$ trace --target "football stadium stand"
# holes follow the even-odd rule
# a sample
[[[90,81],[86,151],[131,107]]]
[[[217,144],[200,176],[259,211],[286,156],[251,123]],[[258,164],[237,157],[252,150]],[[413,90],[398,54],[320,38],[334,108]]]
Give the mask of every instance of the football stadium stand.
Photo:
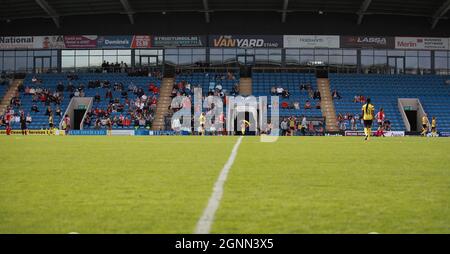
[[[355,96],[371,97],[373,103],[376,107],[376,113],[380,108],[384,108],[387,120],[391,122],[393,130],[404,130],[405,128],[398,106],[398,98],[418,98],[423,106],[425,111],[429,117],[436,116],[439,123],[439,130],[444,131],[450,130],[450,103],[447,98],[450,94],[450,86],[445,84],[445,77],[434,75],[426,75],[422,76],[414,75],[381,75],[373,74],[369,75],[355,74],[330,74],[331,90],[337,90],[343,98],[334,100],[337,114],[353,114],[351,115],[360,114],[363,102],[355,102]]]
[[[317,91],[317,84],[315,75],[308,73],[273,73],[255,72],[252,74],[253,86],[253,94],[256,96],[269,96],[277,94],[277,88],[282,88],[284,92],[288,91],[289,95],[285,94],[280,96],[280,117],[300,116],[303,115],[305,116],[318,117],[322,116],[320,108],[316,108],[317,103],[319,103],[319,99],[314,100],[314,91]],[[308,100],[312,106],[307,109],[304,107]]]
[[[104,128],[106,127],[101,120],[109,116],[113,122],[113,128],[122,128],[145,127],[148,123],[140,123],[138,118],[142,118],[136,112],[136,110],[140,112],[137,105],[131,105],[138,97],[140,89],[142,89],[142,94],[146,94],[148,101],[158,97],[158,92],[149,91],[150,83],[159,88],[160,82],[159,78],[144,76],[129,76],[126,74],[119,73],[115,74],[85,74],[73,75],[77,77],[70,81],[67,74],[40,74],[37,78],[43,81],[40,85],[32,81],[34,75],[27,75],[23,82],[24,88],[38,88],[47,89],[52,95],[57,89],[59,84],[63,85],[62,99],[59,106],[61,110],[62,117],[74,93],[68,89],[69,83],[73,86],[75,91],[81,87],[84,87],[81,96],[84,92],[84,97],[91,97],[100,96],[100,102],[93,102],[91,112],[87,113],[91,116],[90,124],[84,124],[84,128]],[[62,118],[55,113],[57,107],[56,103],[46,103],[39,100],[33,102],[33,96],[22,92],[20,95],[21,106],[12,106],[16,115],[21,110],[32,117],[32,122],[28,126],[29,129],[44,129],[48,128],[48,115],[46,115],[47,106],[52,109],[54,116],[54,122],[57,127]],[[20,122],[13,122],[12,126],[15,130],[20,128]],[[119,120],[121,115],[127,120],[128,124],[124,124]],[[111,98],[106,98],[107,90],[111,91]],[[37,106],[37,111],[30,111],[33,105]],[[114,89],[120,84],[123,89]],[[127,92],[126,96],[122,94],[123,90]],[[123,105],[123,110],[119,105]]]

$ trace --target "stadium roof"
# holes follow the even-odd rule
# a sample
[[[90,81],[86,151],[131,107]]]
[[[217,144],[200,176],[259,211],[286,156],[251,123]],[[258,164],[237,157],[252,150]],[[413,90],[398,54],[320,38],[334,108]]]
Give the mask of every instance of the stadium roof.
[[[110,14],[120,14],[127,15],[132,25],[134,21],[134,15],[140,13],[197,13],[204,16],[205,22],[209,23],[215,13],[222,12],[274,12],[279,13],[281,22],[285,22],[287,16],[291,13],[314,13],[355,14],[355,23],[360,24],[364,21],[364,15],[395,15],[421,17],[428,18],[431,28],[435,27],[441,19],[448,19],[450,15],[450,0],[0,0],[0,20],[10,21],[11,20],[37,18],[51,18],[58,28],[61,24],[59,18],[68,16]]]

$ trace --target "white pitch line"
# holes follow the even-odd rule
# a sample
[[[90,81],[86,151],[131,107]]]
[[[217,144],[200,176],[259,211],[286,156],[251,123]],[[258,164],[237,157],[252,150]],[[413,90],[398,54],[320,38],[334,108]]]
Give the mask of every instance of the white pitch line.
[[[207,206],[203,212],[203,214],[198,222],[194,234],[207,234],[210,232],[216,211],[220,204],[221,199],[223,195],[223,188],[229,172],[234,162],[237,155],[237,152],[243,138],[241,135],[237,141],[234,146],[228,160],[221,171],[219,176],[217,180],[214,185],[213,192],[210,198]]]

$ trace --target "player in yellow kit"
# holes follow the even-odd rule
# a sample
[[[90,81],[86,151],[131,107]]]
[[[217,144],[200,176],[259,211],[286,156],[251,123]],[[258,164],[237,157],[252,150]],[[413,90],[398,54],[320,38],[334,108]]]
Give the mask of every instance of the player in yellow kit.
[[[422,130],[421,135],[425,137],[427,134],[429,126],[429,121],[426,114],[424,114],[422,118]]]
[[[370,139],[372,124],[374,118],[374,114],[375,108],[373,104],[371,104],[371,100],[369,97],[367,100],[367,103],[363,105],[362,110],[362,115],[364,123],[364,126],[365,140],[370,140]]]
[[[431,128],[431,132],[433,137],[437,137],[437,128],[436,130],[437,125],[437,121],[435,116],[433,116],[432,119]]]
[[[206,118],[204,113],[202,112],[199,118],[199,125],[200,123],[199,129],[198,131],[199,135],[204,135],[205,133],[205,128]]]
[[[250,127],[250,122],[245,120],[242,120],[241,125],[241,133],[244,137],[245,136],[246,130],[246,128]]]

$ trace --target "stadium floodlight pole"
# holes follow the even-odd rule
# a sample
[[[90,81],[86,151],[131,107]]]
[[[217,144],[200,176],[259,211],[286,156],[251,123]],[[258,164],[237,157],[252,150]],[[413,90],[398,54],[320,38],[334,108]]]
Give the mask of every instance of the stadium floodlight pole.
[[[364,16],[370,5],[372,1],[373,0],[364,0],[364,1],[361,6],[361,7],[358,12],[357,15],[358,13],[358,19],[357,23],[359,26],[362,22]]]
[[[282,14],[282,18],[281,22],[284,23],[285,23],[286,19],[287,11],[289,0],[284,0],[283,5]]]
[[[205,19],[206,23],[210,23],[210,17],[208,4],[208,0],[201,0],[203,1],[203,5],[205,14]]]
[[[59,16],[57,12],[50,6],[46,0],[35,0],[38,5],[52,18],[54,22],[58,29],[59,28],[60,28]]]
[[[129,18],[131,24],[133,25],[134,23],[134,15],[133,17],[134,12],[130,5],[128,0],[120,0],[120,1],[124,8],[125,12],[125,14],[127,14]]]
[[[437,25],[440,19],[444,17],[444,16],[450,9],[450,0],[445,1],[442,5],[436,12],[433,16],[432,25],[432,29],[434,29]]]

